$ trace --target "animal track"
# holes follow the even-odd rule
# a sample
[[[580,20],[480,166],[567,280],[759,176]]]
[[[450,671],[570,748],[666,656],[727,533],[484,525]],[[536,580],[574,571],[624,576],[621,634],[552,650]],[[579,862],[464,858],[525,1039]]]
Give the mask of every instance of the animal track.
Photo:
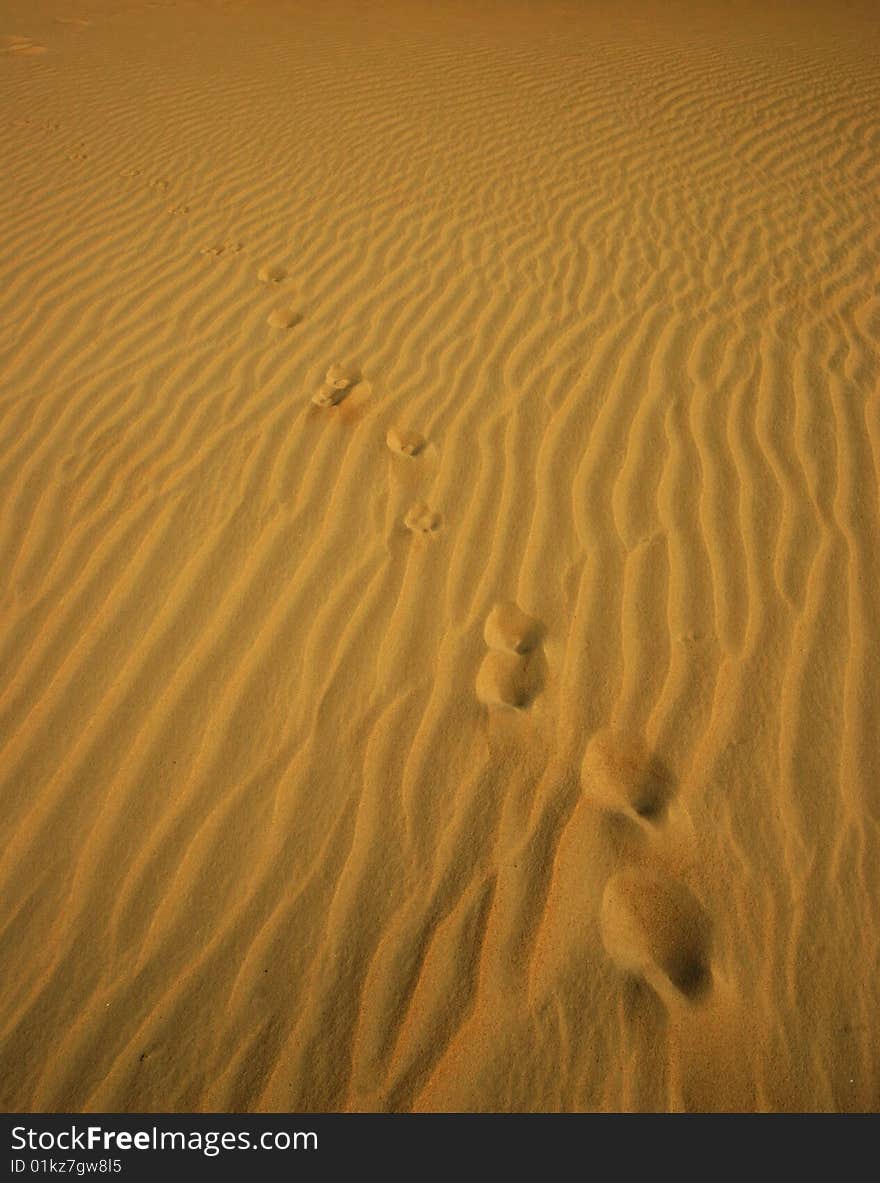
[[[258,278],[260,282],[269,285],[279,283],[286,278],[287,272],[282,266],[264,265],[258,270]]]

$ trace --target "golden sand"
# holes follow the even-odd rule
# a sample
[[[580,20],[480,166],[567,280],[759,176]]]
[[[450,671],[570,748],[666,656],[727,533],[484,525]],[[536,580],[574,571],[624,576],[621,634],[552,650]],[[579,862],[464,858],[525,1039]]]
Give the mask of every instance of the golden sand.
[[[0,30],[0,782],[0,1107],[29,1110],[855,1110],[880,1108],[880,14],[877,4],[600,0],[6,0]]]

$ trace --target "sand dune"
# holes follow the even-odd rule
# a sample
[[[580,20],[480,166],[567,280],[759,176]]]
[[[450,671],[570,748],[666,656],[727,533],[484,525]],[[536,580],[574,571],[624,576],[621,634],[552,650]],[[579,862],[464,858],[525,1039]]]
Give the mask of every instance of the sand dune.
[[[0,784],[0,1089],[6,1110],[875,1110],[880,1108],[880,488],[880,12],[875,5],[454,0],[177,0],[9,0],[0,30],[0,219]]]

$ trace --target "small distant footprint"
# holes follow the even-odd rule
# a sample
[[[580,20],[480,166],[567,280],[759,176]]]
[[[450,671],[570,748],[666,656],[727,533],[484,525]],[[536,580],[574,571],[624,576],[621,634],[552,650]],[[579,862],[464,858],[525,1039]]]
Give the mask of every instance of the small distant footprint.
[[[436,536],[443,527],[443,515],[433,510],[424,503],[417,503],[410,508],[404,517],[404,524],[409,531],[415,534],[430,537]]]
[[[343,365],[338,363],[334,363],[328,369],[325,376],[325,383],[328,387],[344,391],[353,385],[359,379],[359,374]]]
[[[676,1004],[682,997],[693,1002],[702,998],[711,990],[712,974],[710,961],[711,924],[699,900],[685,885],[674,878],[654,872],[629,869],[615,875],[607,882],[603,895],[600,914],[600,931],[606,951],[619,968],[643,978],[666,1002]]]
[[[88,153],[80,149],[81,150],[75,150],[66,154],[68,160],[75,161],[82,161],[88,159]]]
[[[639,735],[623,733],[608,726],[596,733],[587,745],[581,768],[581,782],[585,796],[602,808],[654,823],[662,820],[675,793],[676,785],[671,772]]]
[[[281,330],[286,330],[291,328],[298,324],[302,321],[302,313],[296,309],[289,307],[274,309],[267,317],[267,322],[270,327]]]
[[[329,367],[322,386],[312,397],[312,403],[319,407],[327,407],[336,406],[345,399],[360,399],[372,392],[370,384],[364,381],[361,372],[355,368],[335,363]]]
[[[186,204],[179,204],[179,205],[167,207],[167,213],[177,216],[186,216],[190,211],[190,206]]]
[[[171,182],[165,178],[155,178],[149,182],[151,188],[158,190],[156,191],[164,192],[169,189]]]
[[[213,244],[203,247],[199,250],[199,254],[203,256],[218,257],[228,253],[238,253],[243,249],[244,244],[238,241],[234,241],[230,240],[221,244]]]
[[[122,178],[127,178],[125,179],[136,177],[140,175],[142,171],[140,168],[128,167],[128,168],[121,170],[118,175]]]
[[[386,437],[386,444],[391,451],[399,455],[411,458],[416,457],[422,453],[427,445],[427,441],[421,434],[392,427],[388,431]]]
[[[286,278],[287,272],[283,267],[272,265],[263,265],[258,272],[258,280],[266,285],[277,284]]]
[[[16,35],[10,35],[0,38],[0,48],[7,54],[18,56],[35,56],[47,52],[47,47],[34,41],[28,37]]]

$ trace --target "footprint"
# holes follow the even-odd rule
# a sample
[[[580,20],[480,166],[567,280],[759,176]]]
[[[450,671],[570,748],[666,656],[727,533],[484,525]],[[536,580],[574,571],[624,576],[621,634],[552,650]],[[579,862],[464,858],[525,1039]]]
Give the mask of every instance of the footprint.
[[[494,605],[486,620],[484,628],[484,639],[489,649],[518,654],[524,654],[536,648],[540,643],[543,631],[540,621],[524,612],[512,601],[500,601]]]
[[[354,369],[335,363],[328,368],[322,388],[312,397],[312,401],[316,406],[325,407],[337,405],[345,398],[353,394],[362,395],[369,392],[369,384],[362,381],[360,373]]]
[[[186,216],[190,211],[190,206],[185,204],[181,204],[179,205],[167,207],[167,213],[178,216]]]
[[[581,782],[585,796],[601,807],[654,822],[661,820],[675,792],[675,781],[670,771],[640,736],[624,733],[608,727],[596,733],[588,743],[581,768]]]
[[[150,181],[150,187],[158,191],[163,192],[167,191],[170,186],[170,181],[164,178],[156,178]]]
[[[416,432],[401,430],[393,427],[388,430],[386,437],[386,442],[389,449],[397,454],[408,457],[417,457],[426,447],[427,442],[423,436]]]
[[[120,171],[119,176],[126,179],[135,177],[141,175],[142,170],[138,168],[130,167]]]
[[[645,980],[667,1004],[675,1004],[685,998],[693,1002],[709,994],[712,982],[710,961],[711,923],[696,896],[682,883],[670,877],[642,871],[628,870],[614,875],[606,885],[601,903],[600,930],[605,950],[618,967]]]
[[[346,391],[335,389],[331,387],[323,386],[312,396],[311,401],[317,407],[325,408],[338,405],[345,396]]]
[[[283,266],[265,265],[258,270],[258,277],[259,281],[267,285],[280,283],[286,277],[287,273]]]
[[[17,35],[8,35],[0,39],[3,51],[9,54],[19,56],[34,56],[47,52],[47,47],[32,40],[31,38]]]
[[[363,380],[344,390],[326,385],[322,386],[312,397],[311,401],[315,406],[323,408],[332,407],[337,405],[344,401],[346,410],[359,411],[363,410],[363,405],[372,393],[372,385],[368,382]]]
[[[522,710],[530,705],[542,688],[542,672],[537,653],[523,655],[492,651],[484,657],[476,678],[476,692],[478,700],[487,706]]]
[[[300,312],[290,307],[286,307],[276,309],[267,316],[267,323],[274,328],[284,330],[291,328],[301,322],[302,316]]]
[[[88,153],[81,151],[73,152],[67,153],[67,159],[73,161],[80,161],[88,159]]]
[[[404,518],[404,526],[413,533],[429,537],[436,536],[442,528],[443,518],[440,513],[431,509],[425,503],[417,503],[408,510]]]
[[[328,387],[344,391],[350,388],[358,379],[360,375],[337,362],[329,367],[325,377],[325,382]]]
[[[213,244],[200,248],[199,254],[203,256],[219,257],[227,253],[239,253],[243,248],[243,244],[236,241],[228,241],[221,244]]]

